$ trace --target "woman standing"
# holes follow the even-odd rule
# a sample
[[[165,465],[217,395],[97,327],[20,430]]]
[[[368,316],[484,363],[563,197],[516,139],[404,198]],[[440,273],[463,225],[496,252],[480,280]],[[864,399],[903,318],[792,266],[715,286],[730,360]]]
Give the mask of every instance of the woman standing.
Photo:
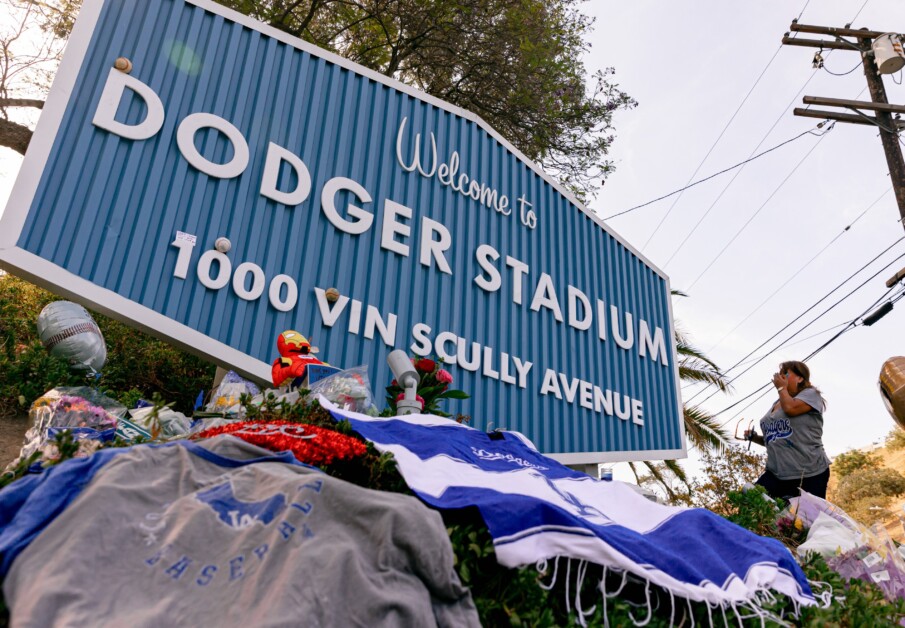
[[[809,368],[802,362],[790,361],[781,364],[779,372],[773,375],[773,383],[777,390],[778,399],[760,422],[762,435],[752,434],[752,441],[767,447],[766,470],[756,483],[765,488],[770,497],[786,499],[799,496],[799,488],[824,499],[830,474],[829,467],[830,463],[822,445],[823,415],[826,405],[819,391],[811,385]]]

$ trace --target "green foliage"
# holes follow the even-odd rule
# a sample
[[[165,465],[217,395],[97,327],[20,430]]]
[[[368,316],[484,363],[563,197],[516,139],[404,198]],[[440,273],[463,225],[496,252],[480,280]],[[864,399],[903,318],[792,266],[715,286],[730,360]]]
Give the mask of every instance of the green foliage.
[[[886,468],[863,468],[845,476],[840,480],[836,494],[840,505],[854,500],[879,496],[888,496],[893,497],[905,493],[905,477],[892,469]]]
[[[893,498],[905,492],[905,477],[890,468],[863,467],[842,477],[835,492],[835,502],[857,520],[868,525],[887,519],[891,513],[887,510]]]
[[[215,370],[214,365],[99,314],[92,313],[107,342],[108,356],[99,384],[108,395],[118,399],[130,408],[139,397],[148,398],[157,392],[173,402],[177,410],[189,412],[199,391],[210,386]],[[36,325],[37,317],[43,307],[59,298],[10,274],[0,275],[0,416],[26,410],[32,401],[53,387],[85,384],[85,376],[70,369],[65,362],[49,354],[38,340]],[[24,408],[19,398],[24,398]]]
[[[874,469],[879,467],[881,463],[879,457],[875,454],[858,450],[851,450],[835,457],[832,464],[832,473],[838,477],[842,478],[856,471],[864,469]]]
[[[589,77],[583,62],[593,21],[579,11],[580,0],[397,0],[390,2],[351,0],[345,2],[248,0],[217,0],[223,4],[383,74],[406,83],[477,114],[526,155],[559,178],[580,197],[593,191],[615,167],[606,157],[614,138],[613,115],[620,110],[633,108],[637,103],[614,83],[612,67]]]
[[[777,517],[785,504],[782,500],[774,500],[768,496],[764,488],[760,486],[756,486],[745,491],[731,491],[727,494],[726,503],[729,512],[726,518],[736,524],[760,535],[778,537]]]
[[[555,604],[548,592],[539,586],[539,574],[533,569],[503,569],[497,562],[491,538],[486,528],[477,517],[477,522],[451,525],[448,530],[456,558],[456,568],[462,583],[471,588],[482,626],[547,626],[564,625],[554,612]]]
[[[896,451],[905,448],[905,430],[898,427],[894,427],[887,436],[885,442],[885,448],[890,451]]]

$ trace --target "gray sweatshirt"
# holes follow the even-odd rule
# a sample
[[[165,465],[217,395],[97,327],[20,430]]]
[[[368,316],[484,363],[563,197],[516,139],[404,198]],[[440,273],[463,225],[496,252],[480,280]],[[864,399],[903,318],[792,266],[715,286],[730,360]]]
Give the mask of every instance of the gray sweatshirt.
[[[412,497],[365,489],[302,466],[266,460],[271,453],[232,437],[222,435],[199,446],[135,447],[104,464],[80,495],[16,557],[3,586],[13,626],[244,626],[479,626],[473,601],[455,573],[451,546],[440,516]]]

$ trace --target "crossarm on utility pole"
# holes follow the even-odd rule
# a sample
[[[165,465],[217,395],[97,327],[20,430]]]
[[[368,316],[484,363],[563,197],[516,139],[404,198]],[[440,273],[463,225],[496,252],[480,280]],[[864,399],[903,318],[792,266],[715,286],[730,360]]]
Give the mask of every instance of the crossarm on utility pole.
[[[827,119],[856,124],[879,126],[879,122],[873,117],[864,114],[860,115],[842,113],[831,111],[811,109],[795,108],[792,113],[797,116],[821,119]],[[898,120],[898,129],[905,129],[905,120]]]
[[[843,107],[853,109],[864,109],[892,113],[905,113],[905,106],[899,105],[892,105],[885,102],[869,101],[861,101],[811,96],[803,96],[803,104],[837,107]]]
[[[858,29],[831,27],[826,27],[811,25],[799,24],[793,21],[790,27],[790,31],[812,34],[830,35],[840,37],[850,37],[861,38],[868,37],[872,39],[882,36],[884,32],[862,29]]]
[[[798,38],[793,38],[788,36],[784,36],[781,42],[785,45],[808,47],[827,49],[860,51],[854,44],[837,42],[832,40],[817,40]]]

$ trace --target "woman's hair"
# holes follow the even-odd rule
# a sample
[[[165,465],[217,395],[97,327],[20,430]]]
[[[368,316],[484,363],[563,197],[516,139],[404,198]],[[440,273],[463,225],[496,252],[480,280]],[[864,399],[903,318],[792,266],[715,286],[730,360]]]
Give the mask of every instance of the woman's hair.
[[[810,371],[808,367],[804,362],[796,361],[788,361],[782,363],[780,366],[780,373],[791,371],[803,379],[794,395],[796,395],[806,388],[815,388],[819,393],[819,390],[814,387],[810,381]]]

